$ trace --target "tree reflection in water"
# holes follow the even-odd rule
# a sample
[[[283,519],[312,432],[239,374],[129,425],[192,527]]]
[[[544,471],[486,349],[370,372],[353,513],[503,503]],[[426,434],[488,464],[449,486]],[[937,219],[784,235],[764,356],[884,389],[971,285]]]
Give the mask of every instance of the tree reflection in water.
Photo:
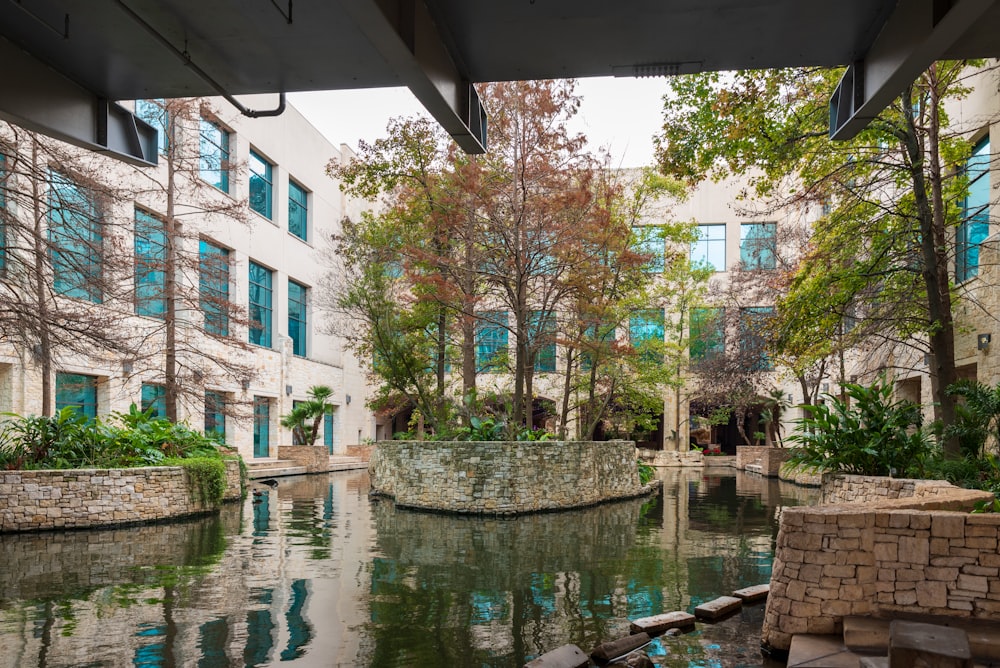
[[[520,666],[530,658],[570,641],[588,650],[598,642],[627,633],[628,619],[692,606],[740,587],[768,581],[780,507],[813,501],[814,493],[725,470],[661,470],[663,496],[608,504],[587,509],[512,518],[459,517],[399,510],[388,500],[369,501],[365,473],[353,472],[281,480],[278,487],[216,516],[178,523],[113,530],[0,536],[0,651],[0,666],[114,665],[219,667],[236,665],[455,666]],[[756,606],[723,623],[649,646],[662,666],[763,665],[757,647],[763,608]]]

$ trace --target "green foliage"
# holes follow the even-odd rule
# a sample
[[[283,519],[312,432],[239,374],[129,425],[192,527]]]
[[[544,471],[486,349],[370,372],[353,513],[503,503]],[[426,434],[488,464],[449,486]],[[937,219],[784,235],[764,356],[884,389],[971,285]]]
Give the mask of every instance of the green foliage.
[[[922,429],[922,416],[919,405],[906,401],[892,402],[892,386],[881,379],[869,387],[856,384],[844,384],[847,402],[838,397],[826,394],[826,404],[802,407],[809,415],[798,421],[797,431],[789,440],[798,446],[788,462],[792,468],[877,476],[920,477],[934,444]]]
[[[988,443],[1000,444],[1000,385],[992,387],[976,381],[963,379],[950,386],[947,390],[948,394],[965,399],[956,405],[956,421],[946,427],[943,434],[944,438],[957,438],[962,455],[968,458],[981,459]]]
[[[960,459],[950,459],[939,456],[931,459],[928,463],[926,473],[926,478],[945,480],[957,486],[970,489],[980,489],[989,491],[1000,492],[1000,462],[995,455],[990,454],[982,457],[967,456]]]
[[[655,476],[655,468],[646,464],[640,460],[637,460],[637,463],[639,479],[641,485],[647,485]]]
[[[160,465],[168,458],[221,458],[217,442],[186,425],[151,416],[151,409],[144,412],[132,405],[128,413],[115,413],[108,419],[90,419],[69,406],[52,417],[5,414],[7,419],[0,424],[0,469],[22,469],[117,468]]]
[[[204,457],[199,456],[190,458],[171,458],[163,461],[161,465],[170,466],[179,466],[185,470],[192,500],[205,506],[212,506],[221,503],[225,493],[227,484],[224,460],[220,458]]]
[[[334,394],[331,387],[323,385],[311,386],[308,392],[309,400],[296,403],[291,412],[281,417],[280,425],[293,431],[293,442],[298,445],[314,445],[319,433],[323,418],[329,406],[329,399]]]

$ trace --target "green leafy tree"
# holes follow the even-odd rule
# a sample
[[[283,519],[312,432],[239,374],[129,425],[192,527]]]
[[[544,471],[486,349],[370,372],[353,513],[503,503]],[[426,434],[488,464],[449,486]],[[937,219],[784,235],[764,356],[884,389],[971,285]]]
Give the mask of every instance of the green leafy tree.
[[[310,387],[307,400],[295,404],[291,412],[281,417],[281,426],[292,430],[294,443],[301,445],[314,445],[321,429],[321,424],[329,406],[329,401],[333,394],[333,389],[328,386],[319,385]]]
[[[864,323],[852,336],[880,337],[891,343],[902,341],[914,347],[925,341],[932,360],[932,390],[938,419],[946,425],[954,423],[955,401],[944,389],[956,380],[953,293],[947,269],[954,249],[948,229],[959,222],[959,206],[967,180],[953,168],[969,155],[971,145],[950,130],[944,103],[965,95],[969,62],[936,62],[850,142],[832,142],[827,138],[828,100],[841,71],[821,69],[762,70],[672,78],[666,97],[664,129],[658,140],[658,161],[664,172],[694,181],[742,174],[750,182],[749,196],[779,207],[826,205],[831,211],[815,229],[813,248],[796,272],[775,323],[776,338],[806,366],[832,353],[827,341],[837,341],[846,316]],[[953,438],[945,446],[951,457],[959,454]]]

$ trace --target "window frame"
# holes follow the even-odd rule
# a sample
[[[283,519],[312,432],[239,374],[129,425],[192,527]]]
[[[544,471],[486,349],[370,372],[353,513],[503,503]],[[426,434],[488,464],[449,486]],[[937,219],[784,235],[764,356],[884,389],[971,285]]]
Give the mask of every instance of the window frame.
[[[253,260],[249,260],[248,269],[248,314],[249,318],[248,331],[248,343],[268,348],[273,348],[274,296],[274,271],[265,266],[260,264]],[[262,276],[266,276],[266,284],[254,278],[255,268]],[[258,295],[266,295],[266,303],[259,303],[260,297],[255,298],[255,288]],[[258,309],[263,317],[257,317]],[[259,323],[261,327],[255,327],[254,323]]]
[[[55,391],[55,408],[57,413],[64,407],[71,406],[80,408],[76,411],[92,420],[99,415],[99,399],[97,388],[100,381],[99,377],[87,374],[68,372],[57,372],[54,385]],[[76,390],[92,394],[92,401],[70,402],[60,398],[60,390],[69,391],[65,384],[68,379],[86,379],[81,390]],[[70,383],[80,382],[75,380],[69,380]],[[93,408],[88,411],[88,407]]]
[[[166,269],[167,237],[165,221],[136,206],[134,216],[134,261],[133,282],[134,312],[138,315],[160,319],[164,319],[167,310],[166,287]],[[143,306],[153,302],[153,307]]]
[[[308,357],[308,309],[309,287],[289,278],[287,290],[288,300],[288,335],[293,345],[293,355],[299,357]],[[301,299],[293,299],[292,290],[294,286],[301,290]],[[293,322],[296,323],[296,334],[293,334]],[[298,308],[293,309],[293,305],[298,305]],[[301,319],[295,316],[301,314]]]
[[[960,284],[979,276],[979,255],[982,242],[989,236],[990,178],[990,166],[991,160],[989,135],[975,144],[964,168],[965,173],[969,179],[966,195],[962,204],[962,219],[955,230],[955,281]],[[972,177],[973,172],[979,172]]]
[[[169,148],[169,136],[168,131],[170,121],[165,99],[161,98],[147,99],[142,98],[134,100],[135,113],[138,118],[157,130],[157,150],[160,155],[167,155]]]
[[[723,272],[727,271],[726,260],[727,225],[723,223],[697,224],[698,239],[691,242],[690,257],[691,264],[695,266],[709,266],[716,272]],[[717,253],[721,248],[721,267],[711,260],[713,248]],[[711,228],[721,228],[722,234],[721,238],[711,237]],[[699,251],[704,244],[704,252]]]
[[[250,209],[268,220],[273,221],[274,180],[273,176],[275,165],[262,156],[259,152],[251,148],[249,154],[248,164],[249,178],[249,188],[248,205]],[[255,183],[260,187],[263,194],[263,202],[259,204],[260,209],[255,202]],[[263,166],[263,174],[258,171],[258,166]]]
[[[222,192],[230,194],[231,188],[229,172],[232,150],[231,132],[216,121],[201,116],[199,128],[199,177],[204,181]],[[215,148],[211,153],[205,153],[206,146]],[[218,132],[218,139],[208,134]],[[215,174],[217,178],[210,178]]]
[[[53,290],[60,295],[100,304],[104,299],[102,284],[104,272],[104,240],[102,220],[96,202],[74,179],[56,170],[50,168],[48,187],[48,238]],[[68,203],[75,208],[66,208]]]
[[[155,418],[166,418],[166,397],[165,386],[160,384],[143,382],[141,386],[140,393],[140,408],[143,412],[151,406],[155,409],[151,416]]]
[[[495,311],[484,311],[477,314],[474,339],[475,343],[476,373],[501,373],[506,370],[499,362],[498,358],[505,357],[509,354],[509,331],[508,327],[509,315],[504,309]]]
[[[269,397],[255,396],[253,398],[253,427],[252,431],[253,453],[253,458],[263,458],[270,457],[270,414],[271,400]],[[264,454],[259,454],[263,451]]]
[[[202,237],[199,241],[199,305],[203,314],[203,330],[207,333],[225,337],[229,336],[230,270],[231,254],[230,250]],[[222,257],[225,261],[216,261],[216,265],[220,270],[220,275],[214,283],[210,280],[213,269],[207,267],[208,263],[205,258]],[[206,248],[216,252],[206,254]]]
[[[751,222],[740,224],[740,260],[745,270],[759,270],[770,271],[776,268],[777,223],[773,222]],[[764,236],[750,236],[754,230],[765,230],[769,232]]]
[[[288,229],[289,233],[305,242],[309,242],[309,200],[310,192],[300,184],[292,179],[289,179],[288,192]],[[293,219],[297,220],[301,219],[301,234],[293,229]],[[292,195],[296,191],[302,195],[302,201],[300,201]]]

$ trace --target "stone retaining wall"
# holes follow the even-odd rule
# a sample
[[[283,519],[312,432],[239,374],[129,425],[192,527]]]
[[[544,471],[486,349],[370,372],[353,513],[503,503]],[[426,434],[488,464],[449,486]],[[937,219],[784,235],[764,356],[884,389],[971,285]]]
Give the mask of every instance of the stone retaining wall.
[[[214,510],[217,506],[204,504],[194,498],[190,490],[188,473],[182,467],[147,467],[145,468],[0,471],[0,533],[9,532],[71,528],[84,528],[146,522],[200,513]],[[241,495],[239,463],[234,460],[226,460],[227,488],[224,500],[240,499]]]
[[[328,448],[324,445],[298,445],[294,446],[278,446],[278,459],[292,461],[298,466],[304,466],[307,473],[314,473],[325,472],[329,470],[330,454]]]
[[[701,467],[705,462],[705,458],[701,450],[689,450],[684,452],[655,450],[647,449],[640,449],[637,451],[640,459],[647,464],[656,467]]]
[[[905,498],[922,498],[938,497],[947,498],[956,488],[946,481],[905,479],[835,474],[823,475],[821,504],[861,503],[866,504],[880,503],[884,501]]]
[[[969,514],[978,500],[992,499],[992,494],[958,488],[940,481],[918,481],[927,484],[913,485],[911,481],[849,476],[845,479],[827,478],[823,495],[838,499],[853,495],[860,503],[786,508],[782,512],[761,644],[776,651],[787,651],[793,634],[841,634],[844,615],[887,616],[898,612],[995,618],[1000,612],[1000,514]]]
[[[649,491],[639,483],[634,442],[621,441],[597,442],[433,442],[386,441],[378,443],[368,466],[374,493],[393,497],[398,506],[453,512],[502,515],[585,506],[609,500],[639,496]]]
[[[768,477],[778,477],[782,466],[792,454],[791,449],[768,446],[736,446],[736,469],[741,470],[747,470],[747,465],[760,466],[759,473]]]

